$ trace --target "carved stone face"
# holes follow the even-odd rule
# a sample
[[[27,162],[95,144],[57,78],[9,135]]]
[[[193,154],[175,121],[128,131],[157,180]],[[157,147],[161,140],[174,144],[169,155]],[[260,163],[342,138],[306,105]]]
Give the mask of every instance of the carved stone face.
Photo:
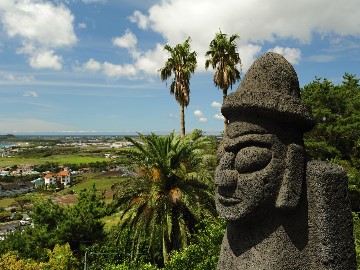
[[[275,203],[280,186],[285,167],[286,147],[278,138],[278,137],[262,127],[258,125],[247,122],[238,122],[230,123],[227,130],[227,136],[225,137],[219,150],[220,158],[219,164],[216,170],[215,178],[216,194],[216,205],[218,213],[227,220],[238,220],[242,218],[252,219],[257,218],[270,213],[275,207]]]

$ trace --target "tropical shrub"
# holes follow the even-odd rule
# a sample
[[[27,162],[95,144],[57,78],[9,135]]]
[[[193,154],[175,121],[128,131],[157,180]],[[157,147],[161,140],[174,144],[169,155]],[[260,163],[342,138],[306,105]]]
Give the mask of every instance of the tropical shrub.
[[[213,164],[215,148],[214,139],[202,136],[196,138],[190,137],[181,137],[173,132],[168,136],[159,136],[152,134],[146,136],[139,134],[141,142],[130,138],[126,138],[136,146],[129,151],[129,157],[136,166],[138,176],[119,183],[115,188],[116,192],[112,206],[112,212],[121,212],[121,223],[118,229],[128,228],[129,235],[128,240],[129,253],[134,261],[139,255],[140,250],[144,248],[144,242],[151,259],[160,265],[168,261],[171,251],[187,246],[192,233],[196,231],[196,224],[205,217],[215,216],[213,178],[208,164]],[[163,261],[157,261],[155,255],[160,253]]]

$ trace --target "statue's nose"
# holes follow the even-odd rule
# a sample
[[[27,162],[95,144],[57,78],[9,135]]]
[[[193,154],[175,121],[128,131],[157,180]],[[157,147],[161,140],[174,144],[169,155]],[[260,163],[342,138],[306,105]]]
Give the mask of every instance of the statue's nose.
[[[232,187],[236,188],[237,184],[237,178],[238,174],[236,170],[232,170],[226,169],[224,170],[218,167],[215,172],[215,186],[220,187]]]
[[[230,152],[225,152],[221,159],[220,160],[215,172],[215,185],[218,186],[227,186],[227,187],[236,185],[236,178],[237,174],[234,170],[234,163],[236,155],[234,153]]]

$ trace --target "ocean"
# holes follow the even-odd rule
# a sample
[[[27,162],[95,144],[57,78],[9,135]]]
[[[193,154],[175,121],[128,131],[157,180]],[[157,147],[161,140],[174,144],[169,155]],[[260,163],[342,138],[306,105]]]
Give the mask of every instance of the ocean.
[[[9,147],[13,145],[14,144],[4,142],[0,142],[0,148],[7,147]]]

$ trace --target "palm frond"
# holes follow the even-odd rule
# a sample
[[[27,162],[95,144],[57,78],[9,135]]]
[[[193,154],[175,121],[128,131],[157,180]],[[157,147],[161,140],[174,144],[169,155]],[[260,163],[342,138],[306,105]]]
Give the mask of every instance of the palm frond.
[[[141,177],[129,179],[114,186],[115,192],[112,210],[121,212],[120,228],[127,228],[131,237],[137,239],[131,239],[132,243],[129,246],[134,257],[137,257],[140,246],[146,242],[149,250],[161,252],[165,261],[171,251],[185,246],[188,242],[190,234],[195,230],[196,221],[201,219],[204,215],[214,214],[214,208],[213,180],[208,167],[208,160],[215,157],[215,146],[214,141],[201,136],[191,137],[181,137],[171,132],[169,136],[158,136],[152,133],[146,136],[139,134],[140,140],[129,138],[135,147],[129,152],[134,154],[133,159],[135,166],[141,166],[147,172]],[[156,246],[161,242],[162,247]]]

